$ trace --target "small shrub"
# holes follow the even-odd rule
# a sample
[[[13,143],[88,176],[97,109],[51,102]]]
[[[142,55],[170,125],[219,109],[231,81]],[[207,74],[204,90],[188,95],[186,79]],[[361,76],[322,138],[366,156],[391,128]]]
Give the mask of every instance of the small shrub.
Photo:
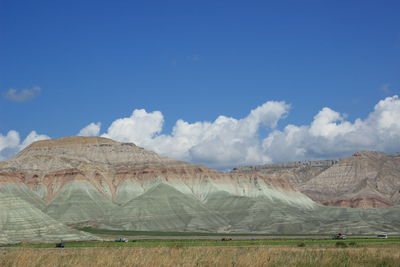
[[[339,248],[345,248],[349,246],[345,243],[343,242],[336,242],[335,246]]]
[[[307,245],[303,242],[299,243],[296,245],[299,247],[304,247]]]
[[[355,242],[353,241],[349,243],[349,246],[355,247],[359,245]]]

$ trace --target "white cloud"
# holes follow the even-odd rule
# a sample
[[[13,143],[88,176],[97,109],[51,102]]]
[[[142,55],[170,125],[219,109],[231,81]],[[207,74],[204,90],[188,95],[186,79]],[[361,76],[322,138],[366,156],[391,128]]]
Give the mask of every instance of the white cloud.
[[[17,89],[11,88],[5,93],[5,97],[10,100],[18,102],[24,102],[29,101],[33,99],[40,93],[42,89],[40,87],[36,86],[33,87],[29,89]]]
[[[353,122],[345,121],[342,115],[337,112],[327,108],[322,109],[314,118],[310,125],[301,126],[289,125],[285,127],[282,131],[276,130],[269,134],[263,141],[263,152],[268,155],[275,161],[302,160],[321,159],[326,158],[345,157],[358,150],[377,150],[392,153],[400,150],[400,101],[397,95],[380,101],[366,119],[358,119]]]
[[[261,143],[258,137],[258,129],[263,125],[272,128],[276,127],[278,120],[285,116],[291,106],[283,102],[279,102],[269,101],[253,110],[250,113],[246,118],[241,119],[237,119],[224,116],[220,116],[213,122],[201,122],[189,123],[183,120],[178,120],[173,128],[172,133],[168,135],[160,134],[163,124],[163,115],[158,111],[148,113],[144,110],[134,110],[131,117],[119,119],[113,122],[106,133],[101,136],[124,142],[133,142],[138,145],[154,151],[158,153],[179,159],[207,165],[211,167],[220,168],[228,168],[235,164],[252,163],[261,163],[269,160],[268,156],[264,155],[261,150]]]
[[[101,124],[100,122],[96,123],[90,123],[90,124],[86,126],[82,129],[80,131],[77,135],[80,136],[98,136],[100,134]]]
[[[124,142],[132,142],[138,144],[145,145],[151,142],[152,138],[160,132],[164,121],[163,116],[159,111],[148,113],[143,109],[134,110],[131,116],[127,118],[123,118],[115,120],[108,129],[107,133],[101,136]]]
[[[21,142],[19,133],[15,130],[11,130],[5,136],[0,133],[0,160],[5,160],[13,156],[21,150],[32,143],[36,141],[50,139],[50,137],[46,135],[42,135],[38,134],[34,131],[31,131],[25,139]]]
[[[19,150],[21,150],[26,147],[32,143],[37,141],[50,139],[50,137],[46,135],[37,134],[36,131],[31,131],[21,144]]]
[[[321,136],[331,140],[338,136],[338,135],[342,135],[351,131],[352,127],[351,123],[344,121],[344,116],[337,112],[325,106],[314,118],[314,120],[311,124],[310,129],[310,135],[317,137]]]
[[[398,96],[391,96],[378,102],[371,113],[365,118],[360,118],[353,121],[347,121],[345,115],[326,107],[319,111],[307,125],[287,125],[281,129],[277,129],[278,122],[287,116],[291,106],[284,102],[269,101],[250,111],[246,117],[239,119],[220,115],[213,121],[206,121],[190,123],[181,119],[176,122],[171,133],[162,134],[164,119],[162,113],[158,111],[148,112],[143,109],[134,110],[130,117],[116,119],[102,136],[124,142],[132,142],[145,148],[170,157],[224,170],[240,165],[258,164],[270,162],[325,159],[351,156],[356,150],[377,150],[392,153],[400,151],[400,100]],[[0,160],[10,157],[26,146],[34,141],[50,138],[45,135],[38,135],[34,130],[21,142],[18,132],[10,131],[5,135],[0,134]],[[79,135],[99,135],[101,123],[91,123],[80,131]],[[262,127],[266,128],[266,135],[260,136]]]
[[[2,151],[7,148],[10,148],[18,146],[20,141],[19,134],[19,133],[13,130],[10,131],[6,134],[8,135],[2,136],[4,135],[0,134],[0,151]]]
[[[276,129],[277,123],[288,114],[290,106],[284,102],[278,102],[270,101],[250,111],[247,117],[239,119],[223,116],[218,116],[214,122],[198,122],[190,123],[183,120],[178,120],[170,134],[161,134],[163,123],[163,115],[157,111],[148,113],[144,110],[135,110],[131,117],[115,120],[103,136],[112,138],[119,141],[132,142],[163,155],[220,169],[227,169],[236,165],[257,164],[271,162],[324,159],[331,158],[346,157],[358,150],[377,150],[391,152],[400,151],[400,101],[397,95],[380,101],[367,118],[348,122],[345,115],[326,107],[317,113],[309,125],[287,125],[282,130]],[[270,131],[263,137],[259,136],[260,130],[264,125]]]

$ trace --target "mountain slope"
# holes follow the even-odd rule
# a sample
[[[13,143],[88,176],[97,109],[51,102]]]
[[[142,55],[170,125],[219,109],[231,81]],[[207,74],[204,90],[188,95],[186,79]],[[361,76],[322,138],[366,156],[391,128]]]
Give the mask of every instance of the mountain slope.
[[[110,224],[114,228],[118,229],[143,230],[148,230],[152,231],[161,229],[164,231],[218,231],[221,226],[226,224],[225,219],[218,214],[208,209],[196,198],[190,195],[185,194],[166,184],[160,183],[149,190],[145,193],[131,200],[122,207],[114,212],[111,217]]]
[[[361,151],[356,153],[350,158],[339,160],[331,160],[308,162],[294,162],[262,165],[258,166],[247,166],[235,168],[232,173],[259,173],[271,178],[280,178],[290,183],[303,193],[319,203],[330,206],[361,207],[359,208],[378,207],[387,207],[396,205],[400,205],[400,154],[391,155],[382,152],[368,151]]]
[[[34,143],[19,153],[15,158],[8,161],[0,170],[8,173],[10,180],[17,179],[29,187],[45,204],[45,212],[56,219],[69,224],[77,224],[88,223],[92,224],[103,223],[110,217],[123,217],[129,218],[136,217],[137,209],[131,208],[132,202],[142,203],[158,187],[165,188],[156,192],[169,189],[178,199],[184,196],[188,206],[184,209],[191,209],[190,213],[204,214],[207,208],[203,205],[211,194],[223,192],[229,195],[254,197],[261,196],[272,199],[285,199],[290,205],[303,206],[309,207],[315,205],[311,200],[297,191],[290,185],[279,179],[268,179],[260,175],[227,174],[215,171],[202,166],[198,166],[164,157],[138,147],[130,143],[119,143],[106,138],[90,137],[69,137],[56,140],[41,141]],[[177,228],[194,230],[217,229],[214,221],[223,222],[220,216],[214,214],[204,221],[204,225],[196,223],[196,229],[188,223],[184,228],[179,222]],[[156,216],[154,204],[147,212]],[[180,214],[171,209],[171,213],[179,219]],[[169,199],[159,200],[159,206]],[[131,225],[132,230],[139,226]],[[116,223],[114,219],[110,227]],[[151,227],[147,224],[142,226]]]
[[[201,166],[194,165],[158,155],[129,143],[120,143],[106,138],[90,137],[68,137],[54,140],[41,141],[34,143],[22,151],[15,158],[1,164],[0,173],[4,173],[3,184],[17,184],[24,189],[17,192],[27,199],[31,196],[40,208],[54,219],[72,225],[85,225],[113,229],[174,231],[295,233],[313,233],[339,231],[345,229],[350,233],[373,233],[380,228],[393,232],[400,231],[400,227],[396,222],[396,216],[392,216],[388,209],[352,209],[320,206],[279,176],[267,176],[252,172],[241,172],[223,173]],[[310,168],[298,173],[323,173],[338,164],[324,162],[316,169]],[[304,185],[313,180],[302,174],[296,177]],[[390,209],[399,215],[398,209]]]
[[[391,206],[400,204],[400,155],[390,155],[381,152],[367,151],[356,152],[351,158],[341,160],[336,164],[310,180],[302,186],[298,188],[313,199],[323,204],[328,205],[358,207],[380,207]]]
[[[13,243],[23,241],[27,241],[31,242],[36,241],[49,241],[72,240],[93,240],[98,238],[91,235],[72,229],[53,219],[29,203],[7,192],[0,192],[0,228],[2,235],[0,235],[0,243]]]

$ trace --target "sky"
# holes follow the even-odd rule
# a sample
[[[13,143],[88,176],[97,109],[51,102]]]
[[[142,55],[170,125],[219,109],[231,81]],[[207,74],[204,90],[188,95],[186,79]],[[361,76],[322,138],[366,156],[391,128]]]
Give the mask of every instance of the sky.
[[[392,153],[400,151],[400,61],[400,1],[373,1],[350,0],[322,1],[92,1],[34,1],[0,0],[0,160],[7,160],[33,141],[75,135],[98,135],[136,144],[161,154],[223,170],[239,165],[346,157],[358,150],[369,149]]]

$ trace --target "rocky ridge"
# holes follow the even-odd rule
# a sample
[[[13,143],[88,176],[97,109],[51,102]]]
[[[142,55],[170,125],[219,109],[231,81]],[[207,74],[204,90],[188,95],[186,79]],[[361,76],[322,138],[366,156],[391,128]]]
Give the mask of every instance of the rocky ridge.
[[[321,160],[319,161],[308,161],[286,162],[282,163],[268,164],[252,166],[244,166],[236,167],[230,172],[237,173],[259,173],[268,177],[275,179],[282,179],[286,181],[296,187],[302,186],[309,180],[335,164],[339,162],[339,160]]]
[[[283,179],[314,200],[324,205],[333,206],[358,207],[362,208],[395,206],[400,204],[400,158],[399,154],[392,155],[381,152],[371,151],[358,151],[350,158],[338,160],[329,160],[309,162],[296,162],[242,167],[236,168],[231,172],[240,173],[259,173],[271,178],[278,178]]]

